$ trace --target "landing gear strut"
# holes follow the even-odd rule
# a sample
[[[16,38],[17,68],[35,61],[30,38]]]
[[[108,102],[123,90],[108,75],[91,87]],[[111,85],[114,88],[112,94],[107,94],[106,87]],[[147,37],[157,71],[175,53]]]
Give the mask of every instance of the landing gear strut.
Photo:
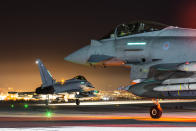
[[[151,106],[150,112],[150,116],[154,119],[159,119],[162,115],[162,109],[159,102],[158,103],[158,98],[157,101],[154,101],[153,99],[153,101],[155,105],[152,107]]]
[[[78,99],[76,99],[76,105],[80,105],[80,100]]]
[[[45,105],[48,106],[49,104],[49,95],[48,93],[47,98],[45,101]]]

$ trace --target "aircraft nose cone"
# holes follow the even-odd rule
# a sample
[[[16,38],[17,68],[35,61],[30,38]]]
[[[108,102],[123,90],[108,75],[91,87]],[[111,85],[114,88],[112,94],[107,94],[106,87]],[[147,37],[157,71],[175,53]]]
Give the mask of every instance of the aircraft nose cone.
[[[91,83],[87,83],[87,87],[92,88],[94,88],[92,84]]]
[[[88,54],[89,46],[86,46],[72,53],[63,59],[65,60],[73,63],[82,64],[86,64],[88,59]]]

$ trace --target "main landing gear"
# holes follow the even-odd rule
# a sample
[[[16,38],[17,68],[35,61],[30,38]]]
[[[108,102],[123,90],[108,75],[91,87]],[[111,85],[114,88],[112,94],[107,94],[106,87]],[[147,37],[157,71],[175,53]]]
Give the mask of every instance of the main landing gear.
[[[157,100],[153,100],[154,106],[151,107],[150,112],[150,116],[154,119],[159,119],[162,115],[162,109],[159,102],[158,103],[158,98]]]
[[[76,99],[75,103],[76,101],[76,105],[80,105],[80,100],[78,99]]]

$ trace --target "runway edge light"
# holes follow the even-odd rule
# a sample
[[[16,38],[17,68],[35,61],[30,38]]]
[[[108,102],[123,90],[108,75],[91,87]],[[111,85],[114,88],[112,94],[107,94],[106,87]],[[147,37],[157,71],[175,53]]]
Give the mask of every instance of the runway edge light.
[[[14,104],[11,104],[10,107],[13,108],[14,108]]]
[[[52,116],[52,112],[50,111],[46,111],[46,115],[45,113],[46,117],[51,118]]]
[[[24,104],[24,108],[28,108],[30,106],[28,104]]]

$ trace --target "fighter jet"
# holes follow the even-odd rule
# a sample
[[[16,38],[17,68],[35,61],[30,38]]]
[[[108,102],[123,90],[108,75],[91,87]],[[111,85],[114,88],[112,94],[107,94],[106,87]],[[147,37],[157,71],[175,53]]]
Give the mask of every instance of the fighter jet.
[[[79,105],[80,103],[79,98],[86,97],[92,97],[97,96],[94,94],[95,92],[93,85],[88,81],[87,80],[84,76],[79,75],[62,83],[63,82],[56,82],[56,81],[52,76],[50,73],[43,64],[41,60],[37,58],[36,63],[38,65],[40,72],[42,83],[41,87],[36,88],[36,93],[39,94],[56,94],[71,93],[75,93],[76,100],[76,104]]]
[[[135,21],[130,23],[117,25],[115,29],[110,33],[99,40],[91,40],[91,44],[84,47],[74,52],[65,58],[65,60],[76,63],[80,64],[89,65],[102,65],[105,67],[113,65],[122,66],[130,66],[130,78],[133,83],[135,83],[125,88],[129,91],[138,96],[150,98],[157,100],[161,98],[166,99],[189,99],[196,98],[196,29],[181,28],[158,23],[154,22],[144,21]],[[162,114],[162,110],[158,101],[157,101],[150,111],[151,118],[160,118]]]

